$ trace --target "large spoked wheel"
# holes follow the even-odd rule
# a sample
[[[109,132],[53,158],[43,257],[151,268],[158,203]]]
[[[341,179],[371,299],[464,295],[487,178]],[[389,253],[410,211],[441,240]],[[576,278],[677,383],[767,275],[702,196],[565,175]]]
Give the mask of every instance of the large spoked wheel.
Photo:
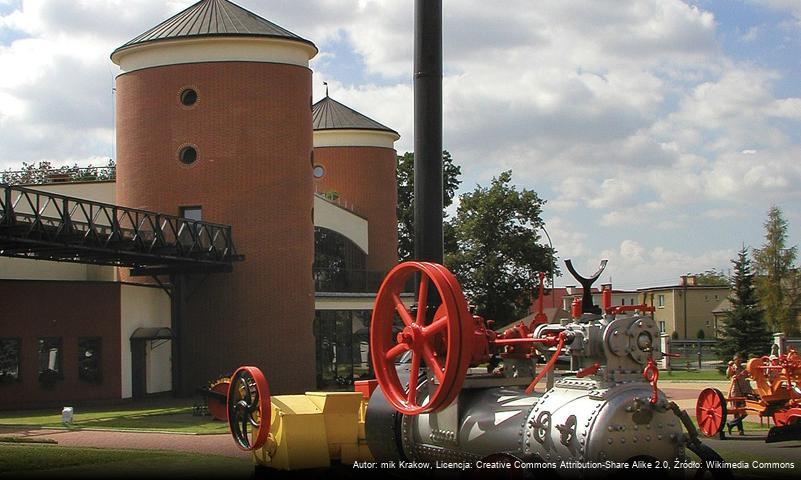
[[[259,368],[250,366],[243,366],[238,369],[231,378],[227,396],[227,403],[228,419],[230,430],[238,447],[247,451],[252,451],[261,448],[267,441],[270,429],[271,417],[271,408],[269,388],[265,377]]]
[[[727,415],[727,409],[726,400],[723,394],[719,390],[712,388],[706,388],[699,395],[696,406],[696,416],[700,432],[707,437],[716,437],[722,431],[726,421]]]
[[[374,307],[371,325],[371,356],[379,384],[387,399],[398,412],[407,415],[414,415],[439,411],[448,406],[457,396],[465,377],[470,360],[470,342],[462,342],[466,338],[471,338],[472,320],[463,294],[456,279],[444,266],[426,262],[404,262],[390,271],[379,290]],[[408,281],[418,272],[420,276],[417,300],[418,309],[414,315],[405,305],[400,295]],[[403,385],[398,377],[395,360],[407,351],[411,351],[411,366],[408,385]],[[426,392],[418,392],[418,382],[423,365],[434,378],[433,387],[427,388]],[[428,300],[438,298],[440,304],[432,318],[427,315]],[[402,329],[396,336],[393,332],[393,323],[396,313],[402,322]]]

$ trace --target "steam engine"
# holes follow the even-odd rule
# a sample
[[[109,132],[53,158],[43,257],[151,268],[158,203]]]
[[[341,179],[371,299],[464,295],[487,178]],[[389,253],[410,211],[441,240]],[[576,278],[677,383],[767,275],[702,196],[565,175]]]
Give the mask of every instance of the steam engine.
[[[704,460],[720,460],[716,453],[701,443],[689,416],[659,391],[657,361],[663,356],[656,348],[659,331],[646,305],[611,307],[611,290],[602,291],[602,309],[592,304],[591,285],[600,275],[606,263],[590,278],[580,277],[567,260],[568,268],[584,287],[583,303],[574,302],[571,320],[557,324],[547,323],[541,310],[530,325],[519,323],[499,333],[491,329],[491,323],[471,313],[458,282],[442,264],[408,261],[395,267],[384,280],[376,298],[370,332],[370,349],[376,380],[356,383],[361,394],[335,393],[288,396],[270,406],[266,380],[256,367],[242,367],[232,379],[228,395],[228,418],[238,446],[253,451],[258,464],[290,469],[320,464],[308,454],[314,434],[305,426],[302,436],[288,434],[292,413],[330,410],[334,414],[319,422],[320,436],[328,437],[327,453],[344,464],[361,459],[384,461],[407,460],[434,463],[497,461],[526,465],[536,462],[559,468],[562,462],[606,465],[638,461],[664,464],[684,459],[688,448]],[[343,432],[351,430],[342,411],[353,408],[354,437],[346,441]],[[411,281],[417,282],[414,298],[405,293]],[[292,457],[291,439],[303,438]],[[559,473],[581,475],[581,469]]]
[[[656,384],[658,374],[653,361],[662,357],[655,347],[659,332],[652,318],[639,312],[611,313],[602,314],[585,313],[563,325],[541,324],[532,329],[519,325],[497,336],[486,329],[483,319],[473,316],[472,346],[481,353],[471,352],[474,366],[492,353],[502,358],[505,366],[499,371],[488,372],[473,368],[465,376],[455,399],[447,405],[433,405],[416,414],[403,414],[423,404],[446,385],[427,371],[421,373],[415,401],[396,397],[400,391],[391,379],[379,377],[380,387],[373,395],[367,409],[367,440],[373,454],[382,459],[404,458],[429,461],[476,461],[498,454],[545,462],[588,461],[671,460],[684,457],[685,440],[681,422]],[[405,362],[397,365],[399,381],[414,385],[410,380],[411,360],[404,358]],[[552,369],[559,358],[570,363],[569,373],[556,378]],[[531,389],[532,378],[544,376],[546,381],[542,392]],[[536,359],[541,355],[552,358],[540,371],[536,371]],[[375,350],[374,366],[382,362]],[[420,346],[421,356],[425,356],[425,348]],[[403,339],[403,331],[397,337]]]

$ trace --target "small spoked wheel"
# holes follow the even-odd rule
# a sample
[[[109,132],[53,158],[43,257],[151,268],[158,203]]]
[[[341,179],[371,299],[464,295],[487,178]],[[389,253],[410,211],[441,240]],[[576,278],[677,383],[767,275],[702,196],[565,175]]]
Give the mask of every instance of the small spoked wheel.
[[[696,406],[696,416],[699,428],[702,434],[710,438],[718,436],[723,429],[727,416],[727,410],[726,399],[723,394],[719,390],[712,388],[706,388],[699,395]]]
[[[231,433],[238,447],[247,451],[252,451],[261,448],[267,441],[270,429],[271,417],[271,408],[269,388],[265,377],[259,368],[251,366],[241,366],[231,378],[227,398],[228,421]]]
[[[400,264],[388,273],[377,295],[371,323],[371,354],[378,381],[387,399],[398,412],[407,415],[414,415],[439,411],[448,406],[457,396],[464,380],[471,356],[470,342],[462,341],[472,335],[472,319],[462,292],[455,277],[443,266],[426,262],[406,262]],[[413,314],[400,298],[405,286],[416,273],[420,276],[417,299],[418,310]],[[408,385],[403,385],[398,376],[395,364],[396,359],[408,351],[411,351],[411,366]],[[420,369],[425,366],[434,379],[433,386],[427,389],[428,396],[419,394],[418,385]],[[427,307],[437,295],[439,305],[432,317]],[[401,320],[400,332],[394,334],[393,326],[396,314]]]

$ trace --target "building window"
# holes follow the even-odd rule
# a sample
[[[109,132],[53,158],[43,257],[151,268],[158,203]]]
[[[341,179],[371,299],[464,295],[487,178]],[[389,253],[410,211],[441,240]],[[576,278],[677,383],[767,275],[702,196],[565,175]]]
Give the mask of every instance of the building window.
[[[366,254],[351,240],[338,232],[322,227],[315,227],[315,254],[312,272],[315,284],[315,292],[376,292],[386,274],[382,271],[371,271],[366,268]]]
[[[659,294],[657,297],[657,307],[662,308],[664,308],[665,304],[665,295],[663,294]]]
[[[664,329],[666,328],[665,321],[659,321],[659,329],[660,333],[665,333],[666,330]]]
[[[90,383],[102,383],[101,356],[101,339],[96,337],[92,338],[79,338],[78,343],[78,376],[80,380]]]
[[[59,337],[44,337],[38,339],[39,381],[46,386],[52,385],[55,381],[63,378],[62,365],[62,339]]]
[[[193,245],[194,239],[200,231],[199,226],[191,222],[180,222],[179,231],[179,240],[182,245],[187,246]],[[180,208],[180,215],[182,218],[198,222],[202,221],[202,206],[188,206]]]
[[[325,170],[323,166],[321,165],[314,165],[313,170],[313,176],[318,179],[323,177],[325,174]]]
[[[19,381],[20,377],[20,360],[21,340],[17,338],[0,338],[0,383],[7,383]]]
[[[180,207],[180,216],[183,218],[196,221],[202,221],[202,206],[188,206],[186,207]]]
[[[197,92],[191,88],[187,88],[182,91],[180,95],[180,100],[183,105],[188,107],[193,106],[196,102],[198,98]]]
[[[371,310],[318,310],[315,314],[314,329],[317,359],[317,387],[323,389],[329,389],[352,390],[353,381],[374,378],[369,349],[369,330],[371,315]]]
[[[194,147],[190,146],[185,146],[179,150],[179,160],[186,165],[190,165],[194,163],[197,159],[197,151]]]

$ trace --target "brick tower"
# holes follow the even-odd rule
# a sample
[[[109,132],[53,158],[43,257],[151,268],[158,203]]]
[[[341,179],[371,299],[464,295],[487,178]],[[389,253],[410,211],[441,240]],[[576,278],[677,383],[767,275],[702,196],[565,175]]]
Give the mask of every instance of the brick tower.
[[[182,290],[186,302],[179,337],[181,370],[172,387],[183,394],[242,364],[256,365],[265,372],[275,393],[296,392],[315,387],[315,357],[313,332],[314,300],[311,266],[313,259],[313,204],[311,94],[311,73],[308,64],[318,51],[312,43],[228,1],[202,0],[116,49],[110,57],[123,71],[117,78],[117,202],[123,205],[232,225],[235,247],[246,259],[234,265],[233,273],[191,277]]]
[[[372,271],[387,271],[397,264],[397,191],[395,142],[400,138],[397,132],[334,100],[327,96],[312,106],[314,134],[314,173],[316,190],[321,192],[336,191],[347,204],[352,205],[353,209],[369,221],[369,241],[366,269]]]

